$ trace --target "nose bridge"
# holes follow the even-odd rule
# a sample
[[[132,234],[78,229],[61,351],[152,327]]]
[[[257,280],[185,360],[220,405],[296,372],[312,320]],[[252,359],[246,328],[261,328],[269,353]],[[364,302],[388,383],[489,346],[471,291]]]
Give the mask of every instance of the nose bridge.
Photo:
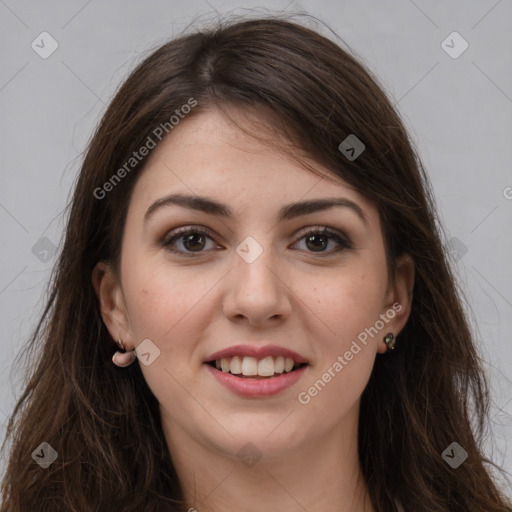
[[[261,322],[267,318],[286,314],[289,309],[289,302],[286,297],[287,288],[283,282],[282,275],[278,268],[279,263],[272,245],[272,238],[268,233],[264,235],[248,235],[236,248],[236,255],[230,283],[228,297],[225,303],[226,315],[243,315],[255,322]]]
[[[235,270],[237,275],[236,279],[250,284],[251,288],[257,289],[271,285],[272,288],[279,287],[278,283],[274,282],[277,279],[275,251],[272,245],[272,239],[269,233],[265,235],[261,234],[257,235],[258,239],[252,235],[247,236],[236,248],[237,258],[235,258]]]

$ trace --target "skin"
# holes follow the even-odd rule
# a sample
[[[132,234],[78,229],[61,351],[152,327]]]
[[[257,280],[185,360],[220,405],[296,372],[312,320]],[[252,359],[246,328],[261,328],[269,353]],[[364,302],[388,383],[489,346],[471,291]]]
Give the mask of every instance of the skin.
[[[219,110],[209,110],[184,120],[153,150],[131,196],[122,245],[120,272],[116,274],[108,263],[100,262],[93,271],[93,282],[101,304],[102,317],[114,340],[121,338],[127,350],[133,350],[145,339],[150,339],[161,353],[148,367],[136,360],[160,405],[164,434],[188,505],[200,511],[259,510],[373,512],[358,460],[357,437],[360,397],[368,381],[376,357],[387,350],[382,338],[389,332],[399,334],[409,316],[414,274],[413,264],[408,256],[400,259],[395,282],[389,282],[381,227],[377,206],[338,178],[335,182],[312,174],[278,151],[264,145],[235,127]],[[306,356],[310,365],[301,380],[276,396],[265,398],[241,398],[218,384],[203,363],[212,353],[239,343],[278,344]],[[300,404],[296,396],[307,389],[348,350],[358,334],[376,323],[397,302],[403,308],[365,345],[307,405]],[[235,212],[230,220],[173,205],[156,209],[146,224],[144,214],[156,200],[172,193],[205,195],[226,204]],[[359,205],[367,220],[366,225],[351,208],[337,207],[277,223],[277,211],[284,205],[298,201],[341,196]],[[213,236],[186,242],[181,234],[172,244],[183,256],[171,253],[161,240],[177,227],[199,225],[209,229]],[[334,238],[309,244],[305,236],[311,228],[328,226],[350,238],[353,247],[335,251],[340,245]],[[263,253],[250,264],[238,255],[235,248],[249,235],[263,248]],[[236,453],[249,442],[256,447],[262,458],[253,466],[243,465]],[[243,111],[232,111],[240,122],[249,122]],[[323,251],[318,248],[323,241],[329,244]],[[328,177],[333,175],[315,163]]]

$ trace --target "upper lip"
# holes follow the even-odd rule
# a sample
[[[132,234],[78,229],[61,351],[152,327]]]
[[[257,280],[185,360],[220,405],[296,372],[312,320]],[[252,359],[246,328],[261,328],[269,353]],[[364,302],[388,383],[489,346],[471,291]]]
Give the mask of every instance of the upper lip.
[[[308,363],[307,359],[296,352],[286,348],[275,345],[271,345],[259,346],[239,344],[219,351],[209,356],[209,357],[205,362],[209,363],[210,362],[234,356],[247,356],[262,359],[269,356],[280,356],[292,359],[296,362],[301,363]]]

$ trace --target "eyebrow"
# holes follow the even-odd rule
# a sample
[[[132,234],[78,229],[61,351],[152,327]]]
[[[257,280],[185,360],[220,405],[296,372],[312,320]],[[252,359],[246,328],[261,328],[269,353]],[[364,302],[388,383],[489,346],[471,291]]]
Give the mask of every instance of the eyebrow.
[[[225,218],[234,218],[233,211],[226,205],[208,197],[193,195],[173,194],[164,197],[157,200],[149,207],[144,216],[145,223],[153,216],[155,212],[161,208],[174,205],[190,209]],[[279,211],[277,218],[279,222],[296,218],[300,216],[330,209],[334,207],[341,207],[348,208],[355,212],[365,225],[368,225],[368,221],[361,207],[356,203],[346,198],[322,198],[311,200],[298,202],[289,204],[282,207]]]

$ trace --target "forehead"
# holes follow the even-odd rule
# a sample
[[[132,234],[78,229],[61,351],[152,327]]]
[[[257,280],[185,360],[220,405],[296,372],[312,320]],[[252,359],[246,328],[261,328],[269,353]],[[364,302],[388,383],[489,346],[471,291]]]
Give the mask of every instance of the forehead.
[[[341,196],[357,201],[364,207],[372,209],[373,204],[340,178],[305,155],[301,158],[318,171],[320,176],[303,167],[299,162],[283,152],[280,145],[291,143],[279,136],[269,121],[248,111],[236,110],[229,112],[230,120],[216,108],[198,113],[180,122],[170,133],[151,153],[136,185],[132,199],[137,203],[147,205],[166,193],[177,192],[212,196],[232,204],[244,203],[248,208],[251,204],[259,208],[279,201],[284,203],[300,199]],[[258,138],[252,137],[251,133],[256,134]]]

